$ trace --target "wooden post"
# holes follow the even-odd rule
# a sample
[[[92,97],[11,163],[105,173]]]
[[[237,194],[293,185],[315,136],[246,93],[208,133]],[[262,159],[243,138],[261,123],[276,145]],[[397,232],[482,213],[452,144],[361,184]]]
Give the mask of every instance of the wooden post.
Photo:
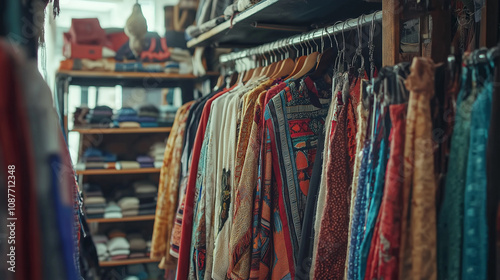
[[[482,17],[480,25],[480,47],[485,47],[490,48],[497,45],[497,41],[499,4],[499,0],[486,0],[485,4],[482,9]]]
[[[400,50],[400,15],[403,11],[403,7],[398,0],[382,0],[383,19],[382,20],[382,66],[389,66],[397,64],[399,62]]]

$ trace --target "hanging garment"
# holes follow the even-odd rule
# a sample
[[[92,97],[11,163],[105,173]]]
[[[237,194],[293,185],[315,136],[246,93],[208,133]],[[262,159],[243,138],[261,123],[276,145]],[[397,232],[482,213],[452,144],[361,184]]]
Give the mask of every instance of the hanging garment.
[[[368,119],[369,111],[364,106],[363,102],[359,102],[357,110],[358,122],[358,127],[356,137],[356,154],[353,170],[353,177],[351,185],[351,199],[349,215],[350,218],[348,232],[348,240],[351,241],[351,231],[355,208],[355,201],[357,193],[358,188],[358,184],[363,156],[363,149],[365,146],[366,131]],[[349,268],[349,258],[347,257],[346,260],[346,267],[345,272],[343,277],[347,279]],[[350,255],[351,246],[348,246],[346,256]]]
[[[360,274],[359,272],[360,279],[368,279],[365,277],[367,266],[371,269],[368,257],[370,249],[372,245],[373,236],[378,233],[377,219],[384,190],[386,169],[388,158],[388,149],[387,145],[388,139],[388,134],[385,132],[390,130],[390,123],[387,119],[388,115],[384,112],[382,118],[385,123],[382,128],[380,135],[382,138],[379,149],[378,162],[375,170],[375,183],[369,204],[369,208],[367,214],[366,223],[365,236],[361,244],[361,249]],[[386,107],[381,109],[385,111]]]
[[[321,225],[323,215],[324,217],[324,212],[327,200],[327,179],[326,172],[329,162],[331,151],[328,144],[325,143],[325,147],[322,172],[319,189],[318,200],[316,206],[316,211],[314,219],[314,238],[313,242],[311,266],[309,273],[309,278],[314,280],[315,267],[319,242],[319,236]],[[336,121],[338,120],[338,113],[340,108],[338,100],[343,100],[338,96],[342,96],[343,83],[345,82],[345,75],[341,73],[336,73],[334,77],[332,84],[333,91],[326,121],[325,126],[325,141],[331,142],[334,134]]]
[[[253,135],[253,143],[256,143],[257,127],[253,128],[256,104],[260,96],[264,94],[274,81],[268,80],[257,87],[249,93],[246,97],[239,134],[236,153],[235,172],[235,196],[234,215],[232,221],[231,239],[229,246],[231,249],[228,276],[232,279],[248,279],[250,274],[252,235],[252,218],[253,194],[257,177],[258,153],[260,146],[250,147]],[[244,173],[244,177],[240,176]]]
[[[390,154],[387,168],[384,191],[379,213],[378,229],[374,232],[373,239],[367,264],[369,266],[366,271],[366,279],[397,279],[399,268],[399,251],[401,226],[400,222],[402,211],[402,197],[404,152],[404,142],[407,104],[398,104],[396,105],[390,105],[389,109],[392,125],[390,139]]]
[[[271,189],[272,193],[273,217],[274,266],[272,270],[272,278],[282,279],[284,277],[294,278],[294,265],[300,239],[301,227],[311,172],[316,152],[317,138],[323,127],[328,110],[329,90],[318,90],[312,80],[308,77],[300,81],[291,82],[285,90],[271,99],[265,113],[270,131],[273,172],[276,182]],[[318,104],[319,108],[311,104]]]
[[[179,279],[186,279],[189,272],[190,254],[192,231],[193,215],[196,184],[196,178],[198,171],[199,158],[203,140],[204,137],[212,103],[215,99],[226,93],[232,89],[227,89],[216,94],[206,102],[200,122],[193,147],[189,177],[187,182],[184,209],[188,210],[190,211],[184,211],[182,221],[181,241],[179,248],[179,260],[177,268],[177,274]]]
[[[180,178],[180,163],[182,148],[182,144],[186,127],[186,123],[190,108],[195,101],[186,104],[179,108],[172,128],[172,133],[168,139],[166,144],[162,167],[161,169],[156,208],[155,221],[153,232],[151,251],[151,258],[161,259],[165,258],[165,261],[169,262],[172,260],[171,256],[168,252],[169,247],[167,242],[170,242],[175,215],[175,208],[177,204],[179,180]],[[165,262],[160,263],[165,264]]]
[[[437,279],[436,252],[436,208],[435,204],[436,184],[434,174],[434,163],[432,145],[432,125],[430,111],[430,99],[434,94],[434,64],[429,58],[414,58],[411,68],[411,74],[407,77],[405,84],[410,93],[405,141],[405,163],[403,193],[403,207],[400,261],[400,279]]]
[[[471,115],[472,106],[476,98],[476,87],[470,88],[472,69],[463,66],[461,90],[457,99],[457,113],[455,117],[455,123],[451,143],[451,148],[444,192],[444,196],[438,221],[438,254],[439,278],[448,279],[460,279],[462,271],[461,261],[463,241],[463,233],[464,197],[469,145],[470,141]]]
[[[488,250],[492,250],[494,247],[488,244],[487,200],[487,196],[486,149],[488,141],[488,132],[490,124],[493,86],[489,72],[486,77],[479,77],[486,80],[472,108],[471,117],[470,145],[467,166],[465,190],[464,211],[463,250],[463,254],[462,279],[488,279]],[[477,67],[485,67],[490,72],[489,66],[478,65]]]
[[[273,97],[287,87],[287,83],[282,82],[268,91],[261,97],[263,101],[258,106],[255,117],[255,121],[261,127],[260,131],[261,135],[254,140],[250,140],[250,145],[259,144],[254,142],[260,139],[259,152],[259,163],[257,169],[257,181],[254,200],[252,233],[252,253],[250,279],[269,279],[272,266],[272,251],[273,247],[271,227],[272,211],[271,199],[272,171],[271,139],[265,118],[265,104]]]

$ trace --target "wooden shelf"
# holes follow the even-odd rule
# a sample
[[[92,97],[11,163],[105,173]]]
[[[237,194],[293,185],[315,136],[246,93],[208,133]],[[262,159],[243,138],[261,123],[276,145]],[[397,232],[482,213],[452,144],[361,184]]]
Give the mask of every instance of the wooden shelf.
[[[172,128],[170,127],[157,127],[153,128],[75,128],[70,131],[73,132],[78,132],[81,134],[128,134],[151,133],[167,133],[171,132]]]
[[[138,264],[151,263],[158,262],[157,260],[153,260],[149,258],[140,258],[136,259],[128,259],[116,261],[103,261],[99,262],[99,265],[102,267],[109,267],[116,266],[129,265]]]
[[[155,219],[155,215],[145,215],[141,216],[137,216],[118,218],[105,218],[87,219],[88,224],[89,223],[106,223],[125,222],[144,221],[154,220]]]
[[[115,78],[119,79],[132,78],[146,79],[150,78],[159,79],[170,79],[174,80],[185,79],[198,79],[203,77],[198,77],[191,74],[162,73],[146,72],[121,72],[99,71],[77,70],[60,70],[56,73],[59,75],[65,75],[70,76],[74,78]],[[211,72],[207,72],[206,76],[217,76],[219,73]],[[155,80],[151,80],[152,82]]]
[[[123,169],[119,170],[113,169],[96,169],[82,170],[78,170],[77,169],[76,174],[81,175],[109,175],[128,174],[132,174],[153,173],[159,173],[161,169],[159,168],[139,168],[137,169]]]

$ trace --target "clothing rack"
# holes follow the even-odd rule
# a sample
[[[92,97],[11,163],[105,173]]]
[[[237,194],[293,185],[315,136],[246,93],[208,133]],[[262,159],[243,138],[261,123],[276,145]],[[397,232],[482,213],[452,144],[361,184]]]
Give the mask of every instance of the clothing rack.
[[[378,11],[368,15],[363,15],[357,18],[348,20],[344,22],[337,22],[336,24],[318,29],[313,30],[306,33],[282,39],[256,47],[247,49],[241,51],[223,55],[220,56],[220,63],[223,64],[256,55],[261,55],[279,50],[288,47],[292,47],[296,45],[315,40],[319,40],[329,36],[336,35],[336,34],[354,29],[361,25],[362,26],[382,21],[382,11]]]

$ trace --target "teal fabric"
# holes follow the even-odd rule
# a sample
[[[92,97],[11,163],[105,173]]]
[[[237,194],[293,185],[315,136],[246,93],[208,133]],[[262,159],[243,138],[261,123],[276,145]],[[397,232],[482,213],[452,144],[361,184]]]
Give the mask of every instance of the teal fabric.
[[[367,261],[372,241],[373,233],[378,215],[382,199],[384,189],[385,181],[386,168],[388,160],[389,153],[388,152],[388,144],[387,146],[388,139],[382,139],[380,145],[379,158],[377,166],[375,170],[375,183],[374,188],[369,207],[366,224],[365,237],[362,242],[361,247],[361,259],[359,268],[360,270],[359,275],[360,279],[365,279],[366,268],[367,266]],[[390,130],[390,128],[385,127]]]
[[[459,93],[457,101],[457,110],[451,144],[448,169],[446,178],[443,202],[441,208],[438,218],[438,279],[461,279],[461,266],[464,201],[465,184],[470,136],[471,120],[471,111],[475,98],[470,86],[472,75],[471,69],[463,67],[463,73],[461,90]]]
[[[491,106],[493,89],[493,85],[491,81],[487,79],[485,85],[474,104],[472,110],[470,141],[470,147],[468,152],[467,173],[464,203],[463,255],[462,276],[463,280],[487,279],[488,255],[488,238],[486,204],[487,206],[487,186],[486,157],[491,111]]]

